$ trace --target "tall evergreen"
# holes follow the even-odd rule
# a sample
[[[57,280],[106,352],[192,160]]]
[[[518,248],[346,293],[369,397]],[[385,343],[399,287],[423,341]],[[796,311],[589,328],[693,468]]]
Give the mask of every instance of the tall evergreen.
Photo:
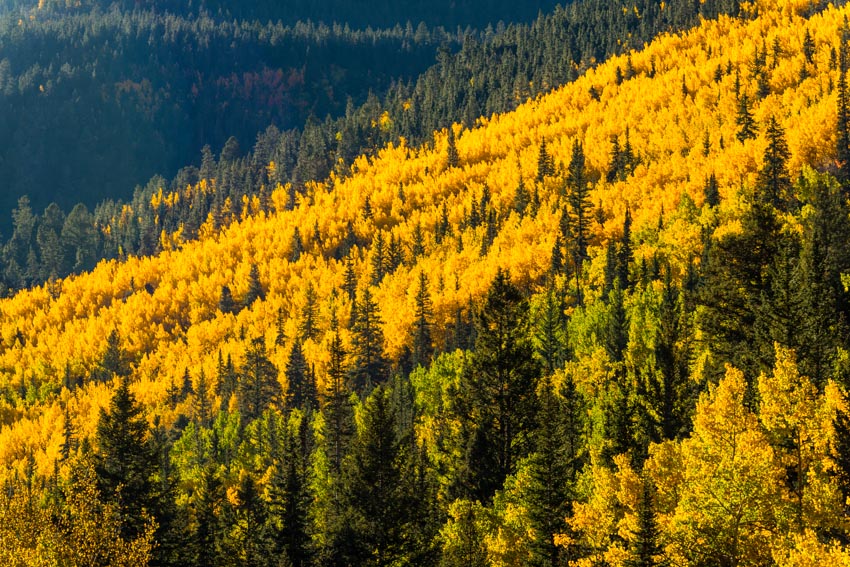
[[[630,546],[631,555],[625,562],[626,567],[663,567],[669,564],[660,541],[661,531],[657,521],[653,500],[654,488],[649,478],[645,477],[643,481],[643,488],[638,510],[638,526]]]
[[[287,408],[311,408],[316,409],[318,405],[318,397],[317,388],[311,372],[303,353],[301,342],[297,340],[293,345],[288,360],[285,374],[287,381],[286,404]]]
[[[384,354],[384,339],[381,327],[382,322],[378,310],[378,305],[372,297],[370,289],[365,287],[359,299],[352,329],[353,365],[351,369],[355,391],[362,392],[388,379],[389,366]]]
[[[99,372],[101,379],[105,381],[117,377],[122,378],[130,375],[129,359],[121,344],[121,339],[117,329],[113,329],[107,337],[106,348],[102,356],[99,366]]]
[[[238,388],[236,392],[240,415],[244,423],[251,421],[261,416],[268,407],[278,404],[282,396],[282,392],[278,376],[278,371],[267,356],[264,337],[258,337],[251,340],[246,350],[245,359],[240,368]]]
[[[555,167],[554,160],[548,150],[545,138],[544,137],[538,150],[537,173],[536,179],[538,183],[542,183],[545,178],[554,175],[555,171]]]
[[[305,291],[305,303],[301,312],[301,321],[299,329],[301,340],[305,341],[309,339],[314,339],[318,333],[318,313],[317,298],[315,288],[311,282],[309,282]]]
[[[390,391],[383,386],[378,386],[367,399],[364,406],[363,423],[353,444],[350,458],[346,463],[344,474],[344,497],[350,517],[349,529],[352,547],[347,558],[348,564],[381,567],[405,563],[417,551],[414,546],[418,519],[416,513],[418,509],[417,499],[427,495],[413,492],[410,440],[405,437],[413,432],[408,430],[400,437],[397,422],[398,417],[393,407]]]
[[[414,322],[411,332],[413,336],[412,362],[414,367],[418,365],[426,366],[429,364],[434,351],[431,329],[433,315],[430,295],[428,277],[423,269],[419,274],[418,282],[415,294],[415,303]]]
[[[506,272],[499,270],[489,289],[483,306],[475,312],[476,341],[475,348],[467,371],[462,379],[461,394],[466,413],[463,425],[466,448],[465,467],[460,481],[470,496],[485,502],[490,500],[496,491],[501,488],[507,476],[515,472],[519,461],[532,450],[532,435],[537,422],[537,409],[536,388],[540,373],[529,338],[529,312],[527,303]]]
[[[448,128],[447,143],[447,151],[446,164],[448,168],[458,167],[459,163],[459,155],[457,149],[453,125]]]
[[[129,389],[129,380],[125,375],[120,381],[107,409],[101,409],[95,437],[96,447],[95,464],[98,486],[104,499],[115,504],[121,516],[121,535],[128,542],[143,533],[151,519],[149,515],[157,506],[154,476],[157,471],[157,457],[152,446],[149,428],[143,409]]]
[[[260,281],[258,265],[252,263],[249,274],[248,288],[242,304],[246,307],[251,306],[255,300],[265,298],[265,292]]]
[[[787,166],[790,155],[783,128],[779,124],[773,115],[768,122],[765,132],[768,143],[764,156],[763,164],[758,176],[758,184],[760,191],[763,191],[765,200],[774,207],[783,211],[788,210],[789,204],[793,198],[790,175]]]
[[[742,143],[749,139],[753,139],[756,137],[757,127],[752,113],[750,100],[745,92],[739,97],[738,108],[736,118],[736,124],[738,127],[738,131],[736,135],[737,139]]]

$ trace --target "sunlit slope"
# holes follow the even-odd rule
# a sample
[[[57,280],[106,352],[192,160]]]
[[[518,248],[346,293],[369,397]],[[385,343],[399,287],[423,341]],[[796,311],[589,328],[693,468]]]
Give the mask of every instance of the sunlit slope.
[[[281,375],[300,324],[309,285],[316,291],[320,333],[303,346],[309,362],[314,363],[321,391],[333,312],[345,329],[351,304],[343,290],[346,262],[335,259],[345,242],[357,241],[351,254],[361,290],[372,282],[376,239],[403,250],[404,262],[371,289],[380,306],[388,354],[398,358],[408,340],[418,273],[427,273],[436,319],[435,337],[438,347],[457,314],[483,293],[498,268],[507,268],[522,286],[537,286],[549,269],[562,214],[558,198],[564,187],[562,172],[537,182],[539,149],[544,139],[558,169],[566,169],[574,142],[583,143],[594,184],[590,197],[595,207],[589,263],[584,264],[590,301],[603,270],[606,238],[619,235],[627,206],[634,220],[633,237],[637,258],[661,254],[680,267],[700,255],[700,233],[709,215],[720,215],[722,230],[733,229],[741,189],[752,185],[765,148],[762,127],[756,139],[738,142],[736,85],[753,100],[754,120],[762,125],[773,115],[784,126],[792,156],[792,176],[803,166],[833,167],[837,71],[835,61],[840,25],[849,10],[829,8],[807,20],[791,2],[762,7],[764,13],[748,20],[722,18],[680,35],[661,37],[639,52],[613,59],[571,84],[505,115],[483,119],[472,131],[457,131],[458,166],[447,166],[447,133],[437,133],[433,144],[420,150],[402,145],[385,149],[375,159],[358,161],[348,176],[310,187],[293,211],[287,210],[288,189],[279,187],[270,197],[270,213],[255,212],[217,233],[210,227],[199,241],[181,245],[179,235],[162,235],[167,251],[156,257],[103,263],[91,273],[28,291],[0,303],[0,380],[4,393],[1,404],[0,463],[18,463],[32,450],[42,471],[50,470],[59,451],[66,408],[78,437],[91,434],[113,385],[88,378],[96,371],[111,330],[117,330],[132,360],[135,394],[167,425],[189,410],[191,397],[172,408],[166,393],[188,371],[194,379],[201,369],[214,380],[219,353],[238,362],[251,339],[262,336]],[[246,293],[252,263],[257,265],[266,296],[234,315],[218,310],[222,286],[230,286],[237,301]],[[626,133],[640,164],[625,181],[606,182],[614,136],[625,147]],[[519,180],[532,197],[536,193],[541,205],[521,216],[513,208]],[[716,211],[703,206],[705,181],[712,173],[718,178],[722,203]],[[765,52],[768,95],[759,99],[757,79],[750,73],[757,53]],[[495,218],[490,224],[471,219],[487,192]],[[815,44],[810,64],[802,47],[807,29]],[[297,261],[293,261],[296,229],[304,248]],[[417,226],[425,253],[414,257]],[[287,338],[277,345],[279,312]],[[70,390],[62,385],[75,380],[84,383]],[[204,188],[192,186],[173,200]],[[258,199],[246,209],[261,211]]]

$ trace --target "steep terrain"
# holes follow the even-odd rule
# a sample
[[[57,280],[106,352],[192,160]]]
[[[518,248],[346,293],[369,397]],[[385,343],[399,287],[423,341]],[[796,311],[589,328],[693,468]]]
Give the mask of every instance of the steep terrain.
[[[276,387],[294,397],[293,351],[304,352],[303,372],[325,401],[332,389],[340,343],[350,355],[353,389],[368,401],[357,404],[360,442],[380,418],[384,389],[369,397],[371,384],[409,374],[414,361],[426,363],[407,383],[416,401],[415,438],[433,467],[444,557],[460,557],[467,528],[482,530],[480,544],[490,564],[522,564],[537,552],[527,526],[544,533],[561,561],[620,563],[638,554],[638,539],[662,531],[665,553],[687,565],[721,554],[730,564],[799,563],[806,552],[827,562],[847,558],[821,539],[847,528],[834,466],[832,420],[841,407],[847,352],[842,343],[825,355],[813,353],[816,305],[844,305],[844,296],[805,305],[801,320],[780,287],[820,290],[846,272],[839,245],[817,231],[820,218],[837,209],[822,204],[838,192],[846,166],[841,141],[848,132],[836,109],[847,109],[842,27],[849,10],[792,0],[748,5],[744,18],[719,17],[681,34],[661,36],[643,49],[607,61],[567,86],[527,102],[511,113],[482,117],[470,130],[455,126],[420,148],[395,144],[295,196],[285,185],[244,200],[233,223],[211,215],[191,243],[163,230],[159,256],[102,262],[90,273],[51,282],[0,302],[0,367],[3,392],[0,461],[12,470],[49,475],[67,461],[68,439],[97,439],[99,418],[124,374],[151,422],[172,436],[181,498],[189,502],[202,481],[202,432],[216,431],[215,447],[233,449],[218,471],[235,507],[246,501],[245,477],[253,474],[262,489],[275,483],[259,444],[272,396],[259,407],[223,382],[229,358],[247,383],[260,350],[280,373]],[[526,340],[547,380],[583,399],[582,468],[567,508],[556,508],[557,526],[543,528],[522,495],[545,451],[518,451],[494,487],[464,469],[454,484],[455,465],[480,446],[451,444],[465,435],[463,412],[451,402],[481,371],[494,318],[507,277],[530,302],[531,324]],[[151,205],[162,212],[210,191],[210,179],[177,192],[156,194]],[[392,369],[364,362],[364,342],[375,339]],[[674,359],[676,392],[653,393],[668,376],[665,356]],[[741,300],[744,311],[733,318],[744,338],[718,323]],[[751,251],[745,239],[754,234],[790,244],[782,253],[764,239]],[[214,425],[198,418],[199,406],[222,408]],[[835,310],[824,316],[838,341],[841,315]],[[739,507],[734,526],[725,525],[724,502]],[[431,340],[422,343],[416,324],[426,317]],[[736,262],[750,260],[755,276],[735,272]],[[444,353],[430,367],[421,346]],[[716,476],[727,483],[703,487],[699,482]],[[312,454],[313,474],[328,463]],[[321,448],[325,424],[314,426]],[[846,214],[830,225],[844,231]],[[317,548],[333,547],[314,535]],[[559,329],[546,331],[550,315]]]

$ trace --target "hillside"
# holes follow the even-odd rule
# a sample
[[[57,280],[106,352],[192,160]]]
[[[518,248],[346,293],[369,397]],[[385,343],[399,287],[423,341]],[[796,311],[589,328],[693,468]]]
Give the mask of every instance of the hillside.
[[[150,478],[174,478],[173,501],[196,538],[213,479],[222,488],[215,505],[233,514],[214,540],[222,557],[245,557],[272,543],[245,539],[259,508],[288,519],[274,528],[309,540],[274,539],[292,562],[336,558],[385,566],[395,560],[418,564],[500,564],[626,564],[643,553],[695,566],[711,558],[732,565],[846,563],[848,470],[845,332],[848,215],[845,195],[850,139],[845,72],[848,9],[791,0],[747,5],[743,18],[719,17],[684,33],[663,35],[640,50],[610,59],[573,82],[505,113],[435,134],[433,143],[416,148],[401,142],[355,162],[348,174],[308,184],[293,206],[288,186],[245,199],[234,222],[211,215],[193,242],[163,231],[160,255],[102,262],[90,273],[50,282],[0,302],[2,390],[0,457],[9,478],[66,477],[92,450],[97,471],[107,465],[108,420],[129,388],[169,456]],[[351,392],[353,438],[334,462],[334,414]],[[205,180],[177,193],[155,195],[152,206],[165,210],[210,190]],[[123,525],[120,533],[145,540],[145,529]],[[292,505],[297,521],[273,506]],[[126,517],[139,511],[118,498]],[[393,457],[379,453],[384,434]],[[388,474],[392,487],[369,481]],[[498,379],[514,389],[495,394]],[[391,514],[409,508],[417,518]]]

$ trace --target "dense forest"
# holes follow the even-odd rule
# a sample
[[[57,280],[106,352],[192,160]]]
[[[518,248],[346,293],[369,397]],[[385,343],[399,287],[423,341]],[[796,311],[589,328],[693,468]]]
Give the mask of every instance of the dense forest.
[[[850,566],[850,92],[850,8],[805,0],[763,0],[671,33],[587,67],[562,86],[468,123],[462,117],[421,139],[396,138],[330,168],[328,174],[291,182],[275,146],[262,146],[271,129],[246,156],[211,154],[176,187],[149,187],[145,198],[157,218],[182,220],[148,233],[151,249],[100,261],[87,273],[49,278],[0,301],[0,565],[391,566]],[[107,239],[119,224],[93,225],[90,219],[76,227],[78,238]],[[15,223],[48,238],[25,201],[16,208]],[[228,170],[265,173],[240,179],[242,193],[221,194]],[[385,108],[375,123],[389,130],[399,119]],[[116,208],[116,219],[139,217],[131,204]],[[94,263],[98,257],[77,246],[77,260]]]
[[[383,32],[353,32],[345,28],[245,26],[203,18],[190,21],[148,13],[98,13],[46,22],[36,19],[17,32],[18,19],[9,19],[9,58],[14,64],[5,85],[11,104],[0,122],[15,143],[0,149],[0,176],[10,189],[1,196],[10,211],[24,193],[31,199],[17,205],[0,260],[1,288],[14,290],[93,267],[99,259],[151,254],[161,249],[161,232],[173,233],[182,227],[182,238],[192,238],[211,215],[218,222],[241,214],[243,197],[267,194],[277,186],[291,183],[291,204],[307,182],[324,180],[332,171],[343,176],[355,158],[403,138],[412,144],[433,141],[433,132],[458,122],[471,126],[481,116],[510,110],[528,98],[571,80],[609,55],[639,46],[660,32],[694,26],[700,18],[738,12],[735,0],[674,1],[665,7],[648,0],[626,10],[602,0],[583,0],[537,19],[533,24],[449,37],[445,32],[417,26]],[[182,169],[169,181],[158,175],[136,190],[132,200],[116,198],[161,163],[187,163],[203,147],[198,165]],[[439,48],[438,62],[414,80],[402,80],[405,72]],[[153,204],[160,191],[184,195],[168,212]],[[187,187],[207,179],[205,192],[185,193]],[[113,196],[93,207],[92,199],[99,194]],[[252,152],[246,154],[239,148],[256,139]],[[58,158],[58,167],[44,168],[39,164]],[[115,98],[103,99],[103,90],[115,88]],[[46,58],[30,68],[35,53]],[[368,81],[357,69],[370,68]],[[232,55],[233,40],[238,40],[239,51]],[[374,93],[385,84],[383,99]],[[88,194],[79,207],[72,201]],[[105,82],[88,80],[95,73]],[[329,113],[323,122],[313,116]],[[288,67],[301,60],[298,70]]]

